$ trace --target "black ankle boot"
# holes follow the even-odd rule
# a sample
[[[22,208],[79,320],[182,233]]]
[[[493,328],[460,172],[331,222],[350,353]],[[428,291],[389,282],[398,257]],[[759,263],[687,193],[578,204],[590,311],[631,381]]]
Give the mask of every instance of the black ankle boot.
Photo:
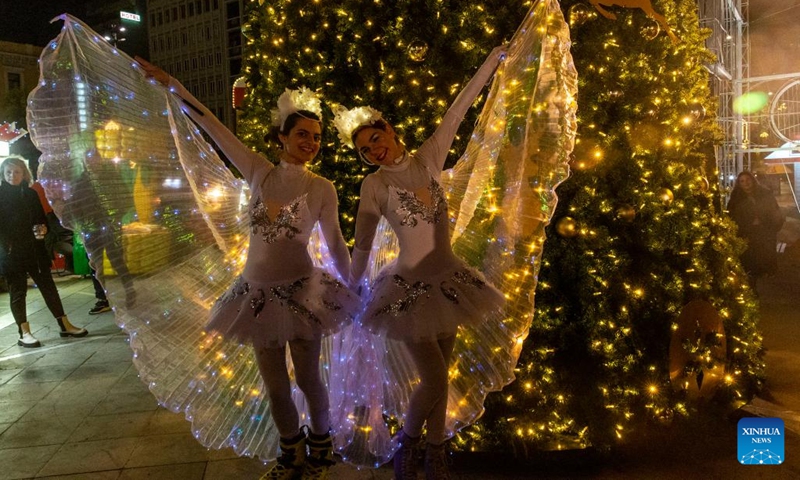
[[[308,455],[302,476],[302,480],[325,480],[329,479],[329,469],[336,463],[333,458],[333,447],[332,438],[329,432],[322,435],[318,435],[310,432],[307,439],[308,451]]]
[[[409,436],[402,430],[398,434],[398,441],[400,445],[399,449],[395,453],[393,459],[393,464],[395,476],[395,480],[417,480],[417,474],[416,474],[419,455],[418,451],[420,444],[421,437],[413,438]]]
[[[446,443],[437,445],[428,443],[426,447],[425,460],[425,476],[426,480],[451,480],[447,463]]]
[[[306,460],[306,437],[305,432],[301,430],[294,438],[280,438],[280,448],[281,454],[278,458],[276,464],[265,474],[261,478],[261,480],[300,480]]]

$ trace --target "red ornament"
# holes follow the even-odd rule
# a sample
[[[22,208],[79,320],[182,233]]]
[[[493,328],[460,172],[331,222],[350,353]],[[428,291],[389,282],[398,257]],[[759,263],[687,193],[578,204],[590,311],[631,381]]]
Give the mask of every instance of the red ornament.
[[[236,110],[242,106],[245,97],[246,91],[246,82],[244,77],[240,77],[233,83],[233,91],[232,98],[233,106]]]

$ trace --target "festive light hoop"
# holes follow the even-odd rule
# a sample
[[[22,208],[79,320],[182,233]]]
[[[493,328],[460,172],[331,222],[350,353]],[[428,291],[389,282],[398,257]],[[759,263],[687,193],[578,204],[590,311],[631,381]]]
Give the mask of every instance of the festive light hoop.
[[[364,126],[373,125],[378,121],[383,119],[381,112],[369,106],[361,106],[348,109],[341,105],[337,105],[334,110],[335,114],[333,122],[342,143],[352,148],[355,148],[352,133],[358,128]]]
[[[281,132],[284,128],[286,119],[292,114],[302,110],[310,111],[321,118],[322,116],[321,102],[314,92],[304,86],[296,90],[287,89],[279,97],[277,103],[277,108],[271,111],[271,117],[272,125],[280,128]]]

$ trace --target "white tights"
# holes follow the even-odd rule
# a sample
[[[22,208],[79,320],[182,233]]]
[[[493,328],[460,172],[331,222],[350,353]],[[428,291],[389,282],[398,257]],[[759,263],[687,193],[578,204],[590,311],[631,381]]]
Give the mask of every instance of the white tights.
[[[314,340],[293,340],[288,343],[295,372],[295,379],[298,386],[304,394],[310,410],[311,430],[314,434],[323,435],[329,431],[330,426],[328,393],[321,379],[319,365],[321,346],[321,339]],[[286,361],[286,346],[273,348],[256,348],[255,352],[260,372],[266,386],[271,403],[272,416],[282,438],[289,438],[296,436],[299,430],[299,417],[297,409],[292,399],[290,382]]]
[[[415,365],[420,378],[420,383],[415,387],[409,403],[409,407],[403,427],[405,434],[411,437],[419,437],[427,421],[427,443],[440,444],[445,441],[445,427],[448,392],[448,373],[451,356],[455,342],[455,335],[433,342],[405,343]]]

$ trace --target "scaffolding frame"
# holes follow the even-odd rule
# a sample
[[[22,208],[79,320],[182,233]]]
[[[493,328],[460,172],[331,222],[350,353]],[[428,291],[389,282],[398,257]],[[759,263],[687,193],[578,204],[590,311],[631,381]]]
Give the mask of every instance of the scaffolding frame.
[[[707,66],[711,76],[711,92],[718,100],[718,121],[724,136],[722,144],[716,147],[716,159],[719,182],[723,192],[729,192],[739,171],[750,167],[751,159],[743,150],[746,138],[746,121],[743,115],[734,111],[734,101],[744,93],[744,79],[749,78],[749,60],[750,50],[748,26],[744,13],[748,8],[748,0],[698,0],[700,27],[710,29],[711,34],[706,41],[706,47],[716,55],[716,63]]]
[[[797,111],[782,111],[777,113],[798,124],[796,117],[800,117],[800,99],[791,98],[783,100],[777,97],[794,83],[800,86],[800,72],[754,77],[750,77],[750,44],[747,14],[749,7],[749,0],[698,0],[700,26],[711,30],[711,35],[706,41],[706,47],[715,54],[717,62],[706,66],[711,75],[711,89],[718,101],[718,122],[724,136],[722,143],[715,148],[719,186],[726,197],[732,189],[739,172],[753,169],[761,155],[785,149],[785,141],[789,139],[777,129],[775,119],[776,111],[788,105],[788,109],[797,108]],[[752,94],[763,96],[769,107],[751,111],[735,108],[736,100]],[[785,164],[784,171],[790,183],[796,186],[800,168],[795,168],[795,183],[790,179]],[[777,91],[779,95],[772,96]]]

